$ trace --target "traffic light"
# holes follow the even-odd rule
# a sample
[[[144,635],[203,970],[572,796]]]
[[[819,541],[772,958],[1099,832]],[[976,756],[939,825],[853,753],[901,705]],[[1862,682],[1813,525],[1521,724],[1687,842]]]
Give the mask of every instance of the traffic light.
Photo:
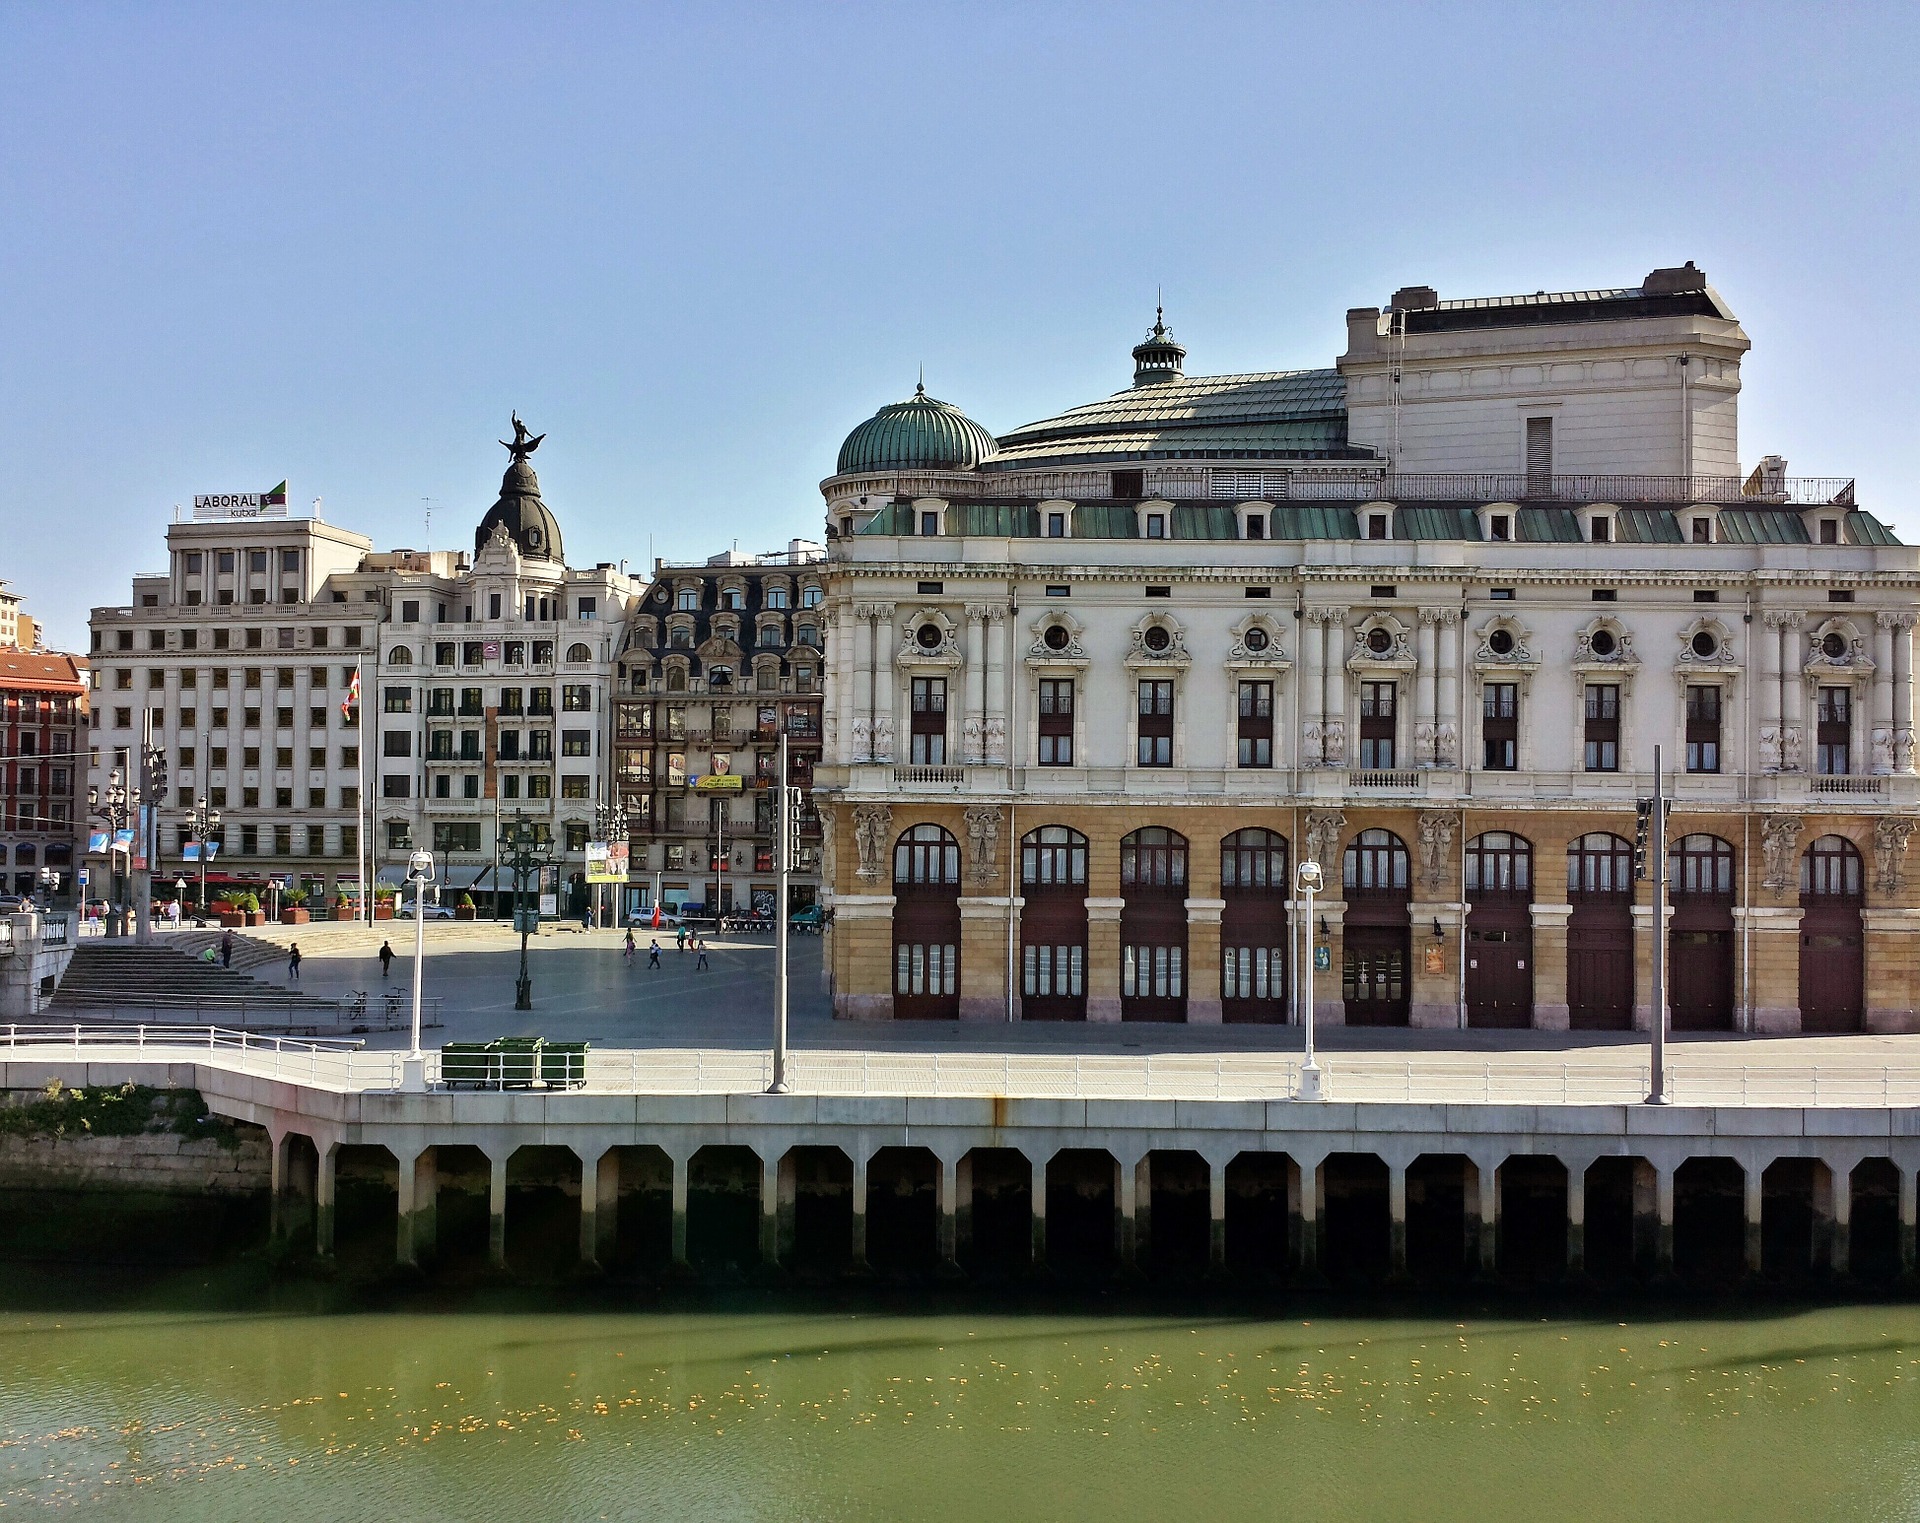
[[[1654,808],[1653,800],[1637,800],[1636,805],[1636,826],[1633,853],[1633,875],[1636,880],[1644,880],[1647,875],[1649,849]]]
[[[167,754],[161,747],[152,747],[148,753],[148,768],[149,796],[157,802],[164,799],[169,781],[169,772]]]

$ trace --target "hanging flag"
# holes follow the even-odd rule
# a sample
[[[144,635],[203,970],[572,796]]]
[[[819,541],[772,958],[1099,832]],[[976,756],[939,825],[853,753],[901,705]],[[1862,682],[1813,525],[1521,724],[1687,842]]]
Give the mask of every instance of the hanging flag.
[[[351,718],[351,708],[359,701],[360,693],[360,668],[356,667],[341,706],[342,718]]]
[[[286,506],[288,502],[288,482],[283,480],[279,485],[266,493],[262,494],[261,503],[262,507],[271,506]]]

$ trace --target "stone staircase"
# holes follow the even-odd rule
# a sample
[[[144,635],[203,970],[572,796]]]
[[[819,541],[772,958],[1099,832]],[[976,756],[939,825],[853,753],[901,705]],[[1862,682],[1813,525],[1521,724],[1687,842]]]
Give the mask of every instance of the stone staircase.
[[[145,947],[128,940],[87,940],[79,944],[48,1008],[49,1016],[85,1012],[96,1018],[109,1013],[127,1019],[186,1019],[213,1024],[332,1025],[340,1019],[337,1003],[283,988],[197,958],[198,947],[188,948],[188,939],[209,934],[181,932]],[[258,965],[278,956],[278,948],[256,945]],[[244,938],[235,936],[236,966]]]

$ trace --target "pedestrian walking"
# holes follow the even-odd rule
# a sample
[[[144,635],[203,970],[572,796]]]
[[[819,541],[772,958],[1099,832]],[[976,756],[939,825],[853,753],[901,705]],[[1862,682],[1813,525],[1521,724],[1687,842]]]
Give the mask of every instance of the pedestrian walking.
[[[630,966],[633,961],[636,951],[636,942],[633,932],[631,928],[626,931],[624,950],[624,960]]]
[[[704,940],[696,937],[694,943],[697,954],[695,971],[710,970],[707,952],[707,945]]]
[[[222,968],[231,969],[233,941],[230,931],[223,931],[220,943],[220,953]]]
[[[684,954],[687,949],[687,940],[688,934],[685,926],[678,926],[675,931],[676,947],[677,952]]]
[[[299,980],[302,955],[296,943],[291,943],[290,948],[288,970],[291,983],[298,984]]]
[[[581,918],[581,928],[583,932],[592,930],[592,913],[590,908],[582,909]]]
[[[661,968],[660,949],[657,940],[650,943],[648,969],[657,970]]]
[[[180,900],[176,899],[169,902],[167,914],[172,928],[178,930],[181,918]]]
[[[389,941],[384,941],[378,953],[383,979],[387,978],[391,964],[395,956]]]

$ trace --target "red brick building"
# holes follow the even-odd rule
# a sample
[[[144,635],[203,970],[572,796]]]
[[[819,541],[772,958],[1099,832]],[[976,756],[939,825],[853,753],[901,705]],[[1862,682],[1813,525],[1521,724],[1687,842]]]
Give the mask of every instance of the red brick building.
[[[50,867],[58,876],[56,894],[70,895],[83,813],[77,789],[86,769],[87,719],[87,663],[81,657],[0,648],[0,893],[27,894],[38,891],[40,870]]]

